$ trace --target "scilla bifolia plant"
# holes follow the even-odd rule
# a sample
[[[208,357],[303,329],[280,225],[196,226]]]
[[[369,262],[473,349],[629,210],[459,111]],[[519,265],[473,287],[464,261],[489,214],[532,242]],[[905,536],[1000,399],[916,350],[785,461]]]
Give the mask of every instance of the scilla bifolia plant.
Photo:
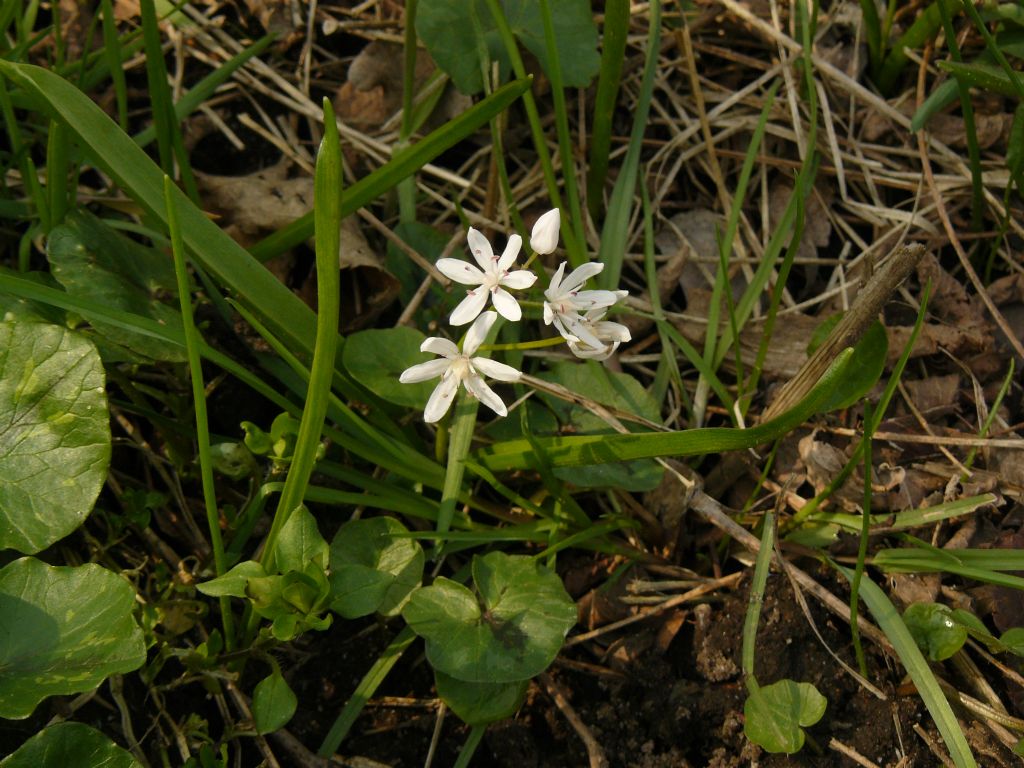
[[[516,234],[511,235],[501,256],[496,256],[488,240],[476,229],[470,227],[466,240],[477,265],[456,258],[442,258],[435,263],[439,271],[457,283],[472,286],[448,319],[454,327],[473,322],[465,337],[461,350],[450,340],[440,337],[429,337],[421,345],[421,351],[437,354],[442,358],[418,364],[406,369],[399,378],[402,383],[414,383],[440,377],[440,381],[428,401],[424,411],[424,420],[429,423],[437,422],[448,412],[461,382],[469,393],[500,416],[508,415],[505,405],[484,380],[484,376],[504,382],[517,382],[522,374],[510,366],[482,357],[470,357],[480,348],[500,315],[507,320],[515,322],[522,318],[522,311],[515,297],[506,289],[523,290],[535,285],[538,276],[527,269],[511,271],[522,247],[522,238]],[[585,263],[565,276],[566,262],[562,262],[550,279],[549,286],[543,293],[543,317],[545,324],[554,326],[578,358],[605,360],[623,343],[630,340],[630,332],[624,325],[603,319],[608,309],[629,293],[624,290],[581,290],[587,280],[599,274],[605,265],[595,262]],[[550,255],[557,247],[560,224],[560,210],[552,209],[539,218],[531,232],[530,245],[534,255]],[[488,294],[496,311],[481,312],[487,304]]]

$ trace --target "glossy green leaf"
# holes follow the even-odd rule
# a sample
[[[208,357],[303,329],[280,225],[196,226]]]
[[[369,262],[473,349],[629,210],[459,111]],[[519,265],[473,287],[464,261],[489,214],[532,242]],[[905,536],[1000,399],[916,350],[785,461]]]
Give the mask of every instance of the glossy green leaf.
[[[29,716],[41,700],[49,696],[91,691],[110,675],[132,671],[142,665],[146,656],[142,633],[134,620],[135,593],[126,580],[95,564],[72,567],[52,567],[34,558],[26,557],[15,561],[0,570],[0,718],[19,719]]]
[[[888,352],[888,338],[884,327],[877,319],[867,329],[864,334],[854,347],[854,352],[849,364],[848,373],[838,385],[826,407],[826,411],[837,410],[850,407],[871,390],[882,376]],[[812,354],[825,340],[841,319],[841,313],[828,318],[815,329],[808,347],[808,355]]]
[[[221,576],[206,582],[200,583],[196,587],[199,592],[208,596],[215,597],[229,596],[243,598],[247,596],[247,586],[250,579],[263,578],[267,576],[261,565],[254,561],[242,561]]]
[[[658,404],[636,379],[629,374],[610,371],[596,364],[570,363],[556,364],[549,373],[541,374],[540,378],[561,385],[571,392],[587,397],[603,405],[642,417],[650,421],[661,422]],[[556,476],[579,487],[615,487],[626,491],[641,492],[652,490],[659,486],[665,469],[651,458],[634,461],[585,467],[555,469]],[[605,421],[588,409],[542,393],[541,397],[557,415],[565,432],[577,435],[617,434],[615,430]],[[650,430],[626,423],[632,432],[644,432]]]
[[[403,611],[403,616],[416,633],[425,638],[427,658],[434,668],[457,679],[472,682],[509,683],[528,679],[547,668],[558,653],[569,630],[576,622],[576,608],[557,575],[527,557],[493,552],[473,559],[472,570],[477,594],[465,586],[445,578],[438,578],[433,585],[416,591]]]
[[[177,296],[173,263],[166,255],[131,240],[85,211],[72,211],[67,214],[63,224],[52,230],[47,245],[47,254],[53,275],[69,294],[95,301],[109,308],[143,316],[163,325],[179,328],[181,321],[178,309],[164,302]],[[115,343],[126,347],[144,358],[178,362],[185,359],[184,351],[179,345],[96,321],[94,326],[98,332]]]
[[[257,684],[253,694],[252,711],[257,733],[266,734],[279,730],[289,722],[294,714],[297,706],[297,697],[280,673],[276,671]]]
[[[479,725],[495,722],[513,716],[523,703],[529,686],[529,680],[506,683],[469,682],[456,679],[435,669],[435,680],[438,697],[442,699],[457,716],[469,725]]]
[[[943,604],[918,602],[910,605],[904,611],[903,620],[918,646],[932,661],[941,661],[949,658],[962,648],[968,636],[968,629],[954,619],[949,608]]]
[[[414,539],[400,537],[409,531],[400,523],[391,517],[379,517],[349,522],[340,528],[331,544],[330,557],[331,610],[346,618],[355,618],[375,613],[392,616],[400,612],[421,582],[425,559],[422,547]]]
[[[484,0],[419,0],[415,24],[417,33],[438,65],[451,76],[453,82],[463,93],[472,94],[483,90],[482,67],[490,63],[481,61],[481,47],[486,49],[489,60],[501,62],[502,70],[508,72],[510,62],[497,30],[497,26]],[[552,5],[552,18],[564,84],[571,87],[587,87],[600,68],[600,57],[597,51],[597,32],[588,0],[560,0]],[[511,29],[520,42],[538,58],[546,72],[550,70],[538,0],[502,0],[503,9]],[[483,35],[482,43],[470,32],[469,14],[474,14]]]
[[[276,563],[282,572],[303,570],[310,561],[323,570],[327,568],[329,557],[329,548],[319,531],[316,520],[305,506],[301,506],[292,513],[282,528],[278,541]]]
[[[75,722],[63,722],[46,728],[33,736],[18,749],[0,762],[0,768],[141,768],[141,764],[128,752],[115,744],[102,733],[84,724]]]
[[[404,325],[396,328],[364,330],[348,336],[343,351],[343,365],[353,379],[382,399],[395,404],[421,410],[438,382],[430,381],[411,384],[401,384],[398,378],[406,368],[437,356],[418,351],[426,336],[417,330]]]
[[[0,440],[0,550],[10,547],[25,553],[35,553],[70,533],[81,524],[91,510],[105,479],[112,451],[102,364],[93,344],[77,333],[58,326],[35,323],[0,323]]]
[[[744,732],[749,739],[769,752],[791,754],[801,750],[805,740],[803,728],[816,724],[827,708],[827,700],[812,684],[784,679],[770,685],[759,688],[748,697],[744,706]]]

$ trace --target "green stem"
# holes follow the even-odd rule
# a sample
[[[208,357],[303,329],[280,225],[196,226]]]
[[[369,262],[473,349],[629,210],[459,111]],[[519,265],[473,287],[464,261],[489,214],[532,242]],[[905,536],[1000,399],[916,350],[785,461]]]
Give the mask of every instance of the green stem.
[[[865,401],[865,411],[864,415],[865,431],[861,453],[863,457],[864,491],[862,514],[862,521],[856,566],[851,583],[850,608],[850,617],[851,635],[858,667],[862,676],[867,677],[867,666],[860,638],[858,621],[859,599],[859,591],[864,572],[871,521],[872,483],[872,451],[873,423],[871,405]]]
[[[479,402],[463,390],[460,390],[453,420],[449,433],[448,440],[447,466],[441,503],[439,509],[436,529],[439,534],[447,532],[450,527],[461,490],[465,469],[465,460],[468,455],[475,427]],[[435,553],[435,560],[441,553],[442,543],[439,538]]]
[[[524,350],[542,348],[561,345],[565,343],[565,339],[559,335],[555,337],[525,342],[521,342],[505,344],[499,344],[481,345],[480,351],[499,351]]]
[[[198,337],[192,312],[190,287],[186,271],[184,247],[175,198],[177,190],[169,176],[164,175],[164,194],[175,269],[186,351],[189,367],[195,413],[196,428],[204,502],[217,577],[226,572],[226,561],[215,491],[206,399]],[[223,596],[219,601],[221,611],[226,651],[232,649],[234,639],[233,620],[229,598]]]
[[[463,747],[453,768],[467,768],[487,729],[487,725],[477,725],[472,728]]]
[[[288,472],[271,528],[260,559],[267,572],[273,572],[274,551],[280,531],[291,514],[302,502],[314,465],[324,423],[333,375],[337,344],[340,286],[338,263],[340,246],[341,198],[339,191],[342,183],[341,148],[334,113],[329,99],[324,98],[325,131],[316,165],[314,195],[315,247],[318,305],[316,334],[307,399],[303,412],[292,462]]]
[[[748,606],[743,627],[741,664],[745,684],[751,695],[757,695],[759,688],[755,673],[755,658],[757,629],[773,552],[775,532],[775,518],[773,512],[769,511],[764,515],[760,550],[757,556],[750,592]]]

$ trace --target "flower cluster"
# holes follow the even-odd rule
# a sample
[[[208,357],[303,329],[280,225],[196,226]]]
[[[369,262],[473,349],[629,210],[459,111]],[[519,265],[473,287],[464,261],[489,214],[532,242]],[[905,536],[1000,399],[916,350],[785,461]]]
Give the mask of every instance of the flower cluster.
[[[448,319],[454,327],[472,323],[460,349],[450,340],[439,337],[428,337],[419,349],[441,356],[437,359],[415,365],[405,370],[399,378],[402,383],[420,382],[440,377],[440,381],[430,397],[424,411],[424,420],[429,423],[437,422],[448,412],[461,382],[469,393],[500,415],[505,417],[507,410],[501,399],[484,381],[483,376],[506,382],[517,382],[522,374],[511,366],[474,355],[500,315],[513,322],[522,319],[522,309],[510,290],[523,290],[532,287],[538,276],[526,269],[512,270],[522,247],[522,237],[511,234],[502,255],[497,257],[485,236],[471,227],[466,237],[475,264],[455,258],[442,258],[435,263],[439,271],[453,281],[471,287]],[[629,293],[623,290],[582,290],[586,281],[603,271],[604,264],[592,262],[579,266],[565,277],[566,262],[561,262],[544,293],[543,316],[545,324],[554,325],[576,357],[601,360],[608,358],[622,343],[630,340],[630,332],[624,325],[603,319],[608,309]],[[530,247],[537,255],[548,255],[557,248],[561,214],[554,208],[539,218],[531,232]],[[484,312],[489,297],[495,311]]]

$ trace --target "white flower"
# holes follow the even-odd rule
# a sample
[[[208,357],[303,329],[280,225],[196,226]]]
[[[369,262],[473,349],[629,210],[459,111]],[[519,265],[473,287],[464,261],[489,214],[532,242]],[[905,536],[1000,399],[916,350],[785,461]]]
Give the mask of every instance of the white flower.
[[[557,246],[560,226],[560,212],[557,208],[549,211],[541,216],[533,227],[530,240],[530,246],[538,255],[546,255],[552,253]]]
[[[585,336],[594,338],[602,343],[596,346],[580,341],[569,340],[568,345],[575,356],[586,359],[605,360],[613,354],[621,343],[631,341],[631,334],[628,328],[620,323],[604,320],[605,309],[590,310],[583,318],[578,318],[575,328],[578,332],[574,335],[580,337]]]
[[[440,376],[440,381],[429,398],[424,411],[424,420],[429,423],[437,422],[448,412],[461,381],[472,395],[501,416],[507,415],[507,410],[502,400],[483,380],[482,374],[500,381],[513,382],[518,381],[522,374],[510,366],[489,359],[471,356],[481,345],[497,318],[497,313],[489,311],[479,316],[467,332],[461,353],[455,344],[449,340],[438,337],[427,338],[420,347],[421,351],[441,355],[440,358],[415,365],[405,370],[399,378],[401,383],[413,383],[425,381]]]
[[[629,293],[623,290],[579,290],[586,281],[603,270],[604,263],[591,262],[581,265],[563,279],[566,262],[562,262],[551,279],[549,287],[544,293],[545,299],[543,310],[544,322],[549,325],[553,323],[561,335],[570,341],[579,342],[596,349],[606,346],[588,327],[578,313],[608,308]]]
[[[452,313],[449,320],[452,325],[458,326],[474,321],[486,305],[489,293],[494,307],[502,316],[511,321],[521,320],[522,311],[514,297],[501,286],[515,290],[529,288],[536,280],[536,275],[528,270],[508,271],[518,256],[523,240],[519,235],[511,235],[504,251],[500,257],[494,255],[490,244],[484,236],[474,228],[469,228],[467,240],[473,255],[480,268],[460,259],[448,258],[439,259],[436,263],[438,270],[452,280],[464,285],[479,286],[467,291],[467,296]]]

